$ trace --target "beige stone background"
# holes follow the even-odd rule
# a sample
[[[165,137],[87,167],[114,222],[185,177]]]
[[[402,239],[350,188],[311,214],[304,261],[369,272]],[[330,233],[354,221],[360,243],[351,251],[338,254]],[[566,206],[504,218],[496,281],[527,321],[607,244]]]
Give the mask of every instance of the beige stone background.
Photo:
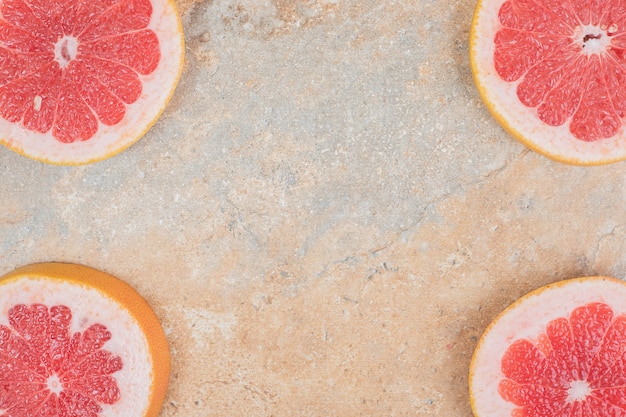
[[[101,269],[130,282],[151,303],[166,329],[172,350],[173,374],[161,416],[209,417],[214,416],[471,416],[467,388],[468,365],[478,337],[496,314],[521,295],[544,284],[576,276],[599,274],[626,276],[625,164],[591,168],[564,166],[529,151],[505,133],[489,115],[474,89],[468,62],[468,36],[475,0],[178,0],[186,38],[186,66],[174,99],[152,131],[127,151],[108,160],[83,167],[46,166],[0,148],[0,273],[38,260],[77,262]]]

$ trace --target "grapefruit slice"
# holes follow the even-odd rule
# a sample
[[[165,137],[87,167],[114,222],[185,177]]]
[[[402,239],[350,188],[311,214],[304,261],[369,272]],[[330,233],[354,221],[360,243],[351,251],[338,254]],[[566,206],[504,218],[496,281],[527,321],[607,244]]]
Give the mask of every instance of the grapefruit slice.
[[[470,61],[477,89],[490,112],[510,134],[535,151],[562,162],[583,165],[603,164],[626,159],[626,135],[624,128],[626,113],[626,14],[621,0],[588,1],[582,0],[478,0],[470,33]]]
[[[472,409],[477,417],[509,416],[513,417],[566,416],[626,416],[626,283],[613,278],[603,277],[586,277],[559,282],[533,291],[510,306],[490,324],[477,345],[470,367],[470,394]]]
[[[167,387],[170,368],[170,359],[167,341],[157,318],[144,299],[127,284],[105,273],[83,266],[71,264],[45,263],[23,267],[0,278],[0,416],[15,417],[66,417],[77,416],[94,417],[133,416],[154,417],[158,415]]]
[[[35,159],[55,164],[76,165],[104,159],[120,152],[135,142],[153,125],[172,95],[181,73],[183,64],[183,35],[181,23],[173,0],[2,0],[0,4],[0,142],[16,152]]]

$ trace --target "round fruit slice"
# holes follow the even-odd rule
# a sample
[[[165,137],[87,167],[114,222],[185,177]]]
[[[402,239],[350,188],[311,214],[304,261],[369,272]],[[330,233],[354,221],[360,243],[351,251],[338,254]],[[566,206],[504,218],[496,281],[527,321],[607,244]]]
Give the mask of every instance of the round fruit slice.
[[[539,289],[523,297],[505,310],[491,323],[478,343],[470,368],[470,396],[473,410],[476,417],[603,416],[626,416],[626,283],[613,278],[603,277],[588,277],[559,282]]]
[[[530,148],[553,159],[568,163],[586,165],[609,163],[626,158],[626,135],[624,128],[626,113],[626,14],[621,0],[590,1],[586,0],[478,0],[472,25],[470,39],[470,56],[472,69],[478,90],[488,109],[507,131]]]
[[[2,0],[0,4],[0,143],[19,153],[35,159],[51,163],[69,165],[83,164],[103,159],[118,153],[135,142],[153,125],[172,95],[181,73],[183,64],[183,35],[181,23],[173,0]]]
[[[87,267],[71,264],[47,263],[26,266],[0,278],[0,416],[21,417],[85,416],[94,417],[133,416],[154,417],[158,415],[167,387],[170,369],[170,359],[167,341],[157,318],[144,299],[127,284],[114,277]]]

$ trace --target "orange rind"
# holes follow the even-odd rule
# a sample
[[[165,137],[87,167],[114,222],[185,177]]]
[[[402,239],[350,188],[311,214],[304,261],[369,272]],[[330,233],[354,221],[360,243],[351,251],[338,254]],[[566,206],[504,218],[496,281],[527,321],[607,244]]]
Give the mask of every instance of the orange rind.
[[[479,340],[470,364],[469,385],[471,407],[476,417],[506,416],[575,415],[580,408],[604,410],[620,407],[622,380],[626,380],[626,366],[621,366],[623,356],[626,352],[626,282],[610,277],[584,277],[557,282],[535,290],[517,300],[494,319]]]
[[[0,39],[0,54],[4,64],[4,80],[0,80],[0,143],[24,156],[47,163],[62,165],[82,165],[105,159],[121,152],[139,140],[156,122],[172,97],[182,72],[184,61],[184,36],[181,22],[174,0],[94,0],[90,2],[77,2],[65,0],[51,0],[40,7],[50,9],[46,13],[23,2],[0,3],[0,22],[3,26],[3,35]]]
[[[170,371],[170,355],[166,337],[157,317],[146,301],[128,284],[106,273],[81,265],[61,263],[42,263],[23,267],[0,277],[0,373],[8,384],[6,391],[0,390],[0,409],[13,416],[48,416],[65,415],[62,410],[89,411],[88,415],[109,415],[155,417],[159,414],[166,393]]]
[[[626,133],[624,128],[626,101],[626,63],[624,59],[626,15],[611,12],[620,8],[611,1],[596,3],[579,0],[568,2],[547,2],[540,0],[478,0],[471,25],[469,47],[471,68],[478,93],[488,110],[504,130],[529,148],[556,161],[578,165],[598,165],[620,161],[626,158]]]

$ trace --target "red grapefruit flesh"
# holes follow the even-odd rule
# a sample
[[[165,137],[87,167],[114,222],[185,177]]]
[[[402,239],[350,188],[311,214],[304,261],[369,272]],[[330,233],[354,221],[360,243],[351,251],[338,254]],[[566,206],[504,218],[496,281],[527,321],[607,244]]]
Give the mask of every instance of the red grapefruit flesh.
[[[170,99],[181,73],[183,62],[183,32],[173,0],[99,0],[81,1],[59,0],[2,0],[0,4],[0,142],[18,152],[35,159],[58,164],[82,164],[106,158],[121,151],[139,139],[154,123]]]
[[[474,414],[478,417],[508,416],[517,417],[626,416],[626,283],[613,278],[603,277],[589,277],[565,281],[543,287],[523,297],[500,314],[489,326],[478,343],[470,368],[470,397]]]
[[[13,417],[76,417],[133,416],[154,417],[158,414],[164,397],[169,375],[169,352],[163,331],[155,315],[145,301],[131,287],[114,277],[83,266],[55,263],[34,265],[22,268],[0,278],[0,416]]]
[[[586,165],[607,163],[626,159],[626,134],[624,127],[626,112],[626,14],[622,0],[478,0],[471,31],[470,48],[471,65],[478,90],[486,105],[497,120],[514,136],[529,147],[556,160],[569,163]]]

